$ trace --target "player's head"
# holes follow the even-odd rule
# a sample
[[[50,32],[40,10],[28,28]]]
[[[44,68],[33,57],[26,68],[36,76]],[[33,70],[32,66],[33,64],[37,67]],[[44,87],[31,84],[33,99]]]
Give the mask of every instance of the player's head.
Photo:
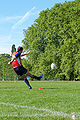
[[[22,53],[23,49],[23,47],[19,46],[17,49],[18,52]]]

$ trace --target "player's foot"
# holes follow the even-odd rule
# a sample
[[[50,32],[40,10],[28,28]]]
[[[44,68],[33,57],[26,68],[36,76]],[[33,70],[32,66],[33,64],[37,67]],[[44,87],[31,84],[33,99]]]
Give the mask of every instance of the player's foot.
[[[32,89],[31,85],[29,88],[30,89]]]
[[[42,76],[43,78],[43,73],[42,75],[40,75],[38,80],[41,80]]]

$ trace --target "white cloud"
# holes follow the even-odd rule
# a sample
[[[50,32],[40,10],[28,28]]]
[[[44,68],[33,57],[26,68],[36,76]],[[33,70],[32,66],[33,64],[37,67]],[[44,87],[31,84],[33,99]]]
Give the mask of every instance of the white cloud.
[[[30,11],[26,12],[26,14],[18,21],[12,26],[12,29],[15,29],[21,24],[32,14],[34,9],[36,8],[34,6]]]
[[[0,18],[0,22],[8,22],[20,19],[23,17],[21,16],[5,16],[7,17]]]

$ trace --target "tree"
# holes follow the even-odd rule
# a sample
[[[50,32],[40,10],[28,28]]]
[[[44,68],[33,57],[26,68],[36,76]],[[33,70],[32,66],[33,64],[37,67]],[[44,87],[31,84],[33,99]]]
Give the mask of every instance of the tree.
[[[29,58],[28,59],[30,62],[32,67],[31,71],[37,74],[42,72],[43,73],[45,74],[46,73],[48,74],[49,78],[58,78],[65,80],[70,80],[79,79],[80,72],[80,68],[78,66],[80,62],[80,56],[79,58],[80,52],[80,47],[79,49],[80,41],[80,1],[78,0],[77,0],[70,2],[66,2],[62,4],[61,3],[57,4],[50,9],[48,9],[41,11],[39,16],[35,21],[33,25],[26,30],[25,28],[24,33],[25,37],[22,41],[25,50],[31,49],[31,54]],[[56,70],[51,71],[51,70],[50,66],[52,62],[56,64],[57,68]],[[27,61],[26,63],[28,64]]]
[[[12,47],[11,53],[12,53],[16,51],[15,44],[13,44]]]

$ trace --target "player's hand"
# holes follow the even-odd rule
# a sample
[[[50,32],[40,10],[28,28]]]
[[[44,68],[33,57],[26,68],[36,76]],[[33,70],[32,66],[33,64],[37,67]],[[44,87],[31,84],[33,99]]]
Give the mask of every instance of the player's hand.
[[[29,50],[27,53],[23,54],[21,54],[21,57],[29,54],[30,52]]]
[[[29,50],[27,53],[27,56],[30,52]]]
[[[8,64],[9,66],[11,63],[11,61],[9,61]]]

